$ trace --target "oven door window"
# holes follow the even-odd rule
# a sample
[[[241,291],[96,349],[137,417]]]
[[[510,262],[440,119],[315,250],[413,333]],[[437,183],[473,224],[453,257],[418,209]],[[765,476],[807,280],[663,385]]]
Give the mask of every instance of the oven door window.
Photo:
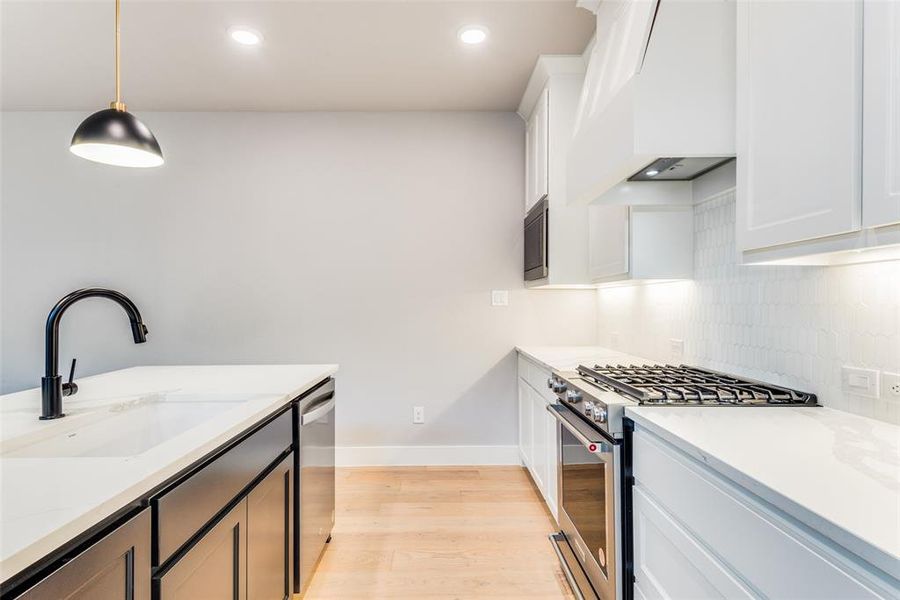
[[[607,479],[612,476],[610,463],[605,462],[598,456],[588,451],[565,427],[561,427],[562,504],[566,513],[588,549],[599,564],[604,574],[608,576],[607,567],[608,547],[607,524],[607,510],[614,510],[613,498],[607,498],[608,483]]]

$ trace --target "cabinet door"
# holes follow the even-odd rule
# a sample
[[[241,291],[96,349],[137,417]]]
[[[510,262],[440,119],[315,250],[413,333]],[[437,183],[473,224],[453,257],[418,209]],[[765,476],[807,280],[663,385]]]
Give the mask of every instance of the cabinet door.
[[[629,244],[630,214],[629,207],[614,205],[610,206],[592,205],[589,209],[589,263],[590,275],[593,281],[609,281],[628,277],[630,262]]]
[[[545,400],[529,386],[529,392],[531,399],[533,438],[533,465],[532,474],[536,484],[546,499],[547,477],[548,442],[545,417],[546,413]]]
[[[293,454],[286,459],[251,491],[247,499],[247,598],[265,600],[280,600],[289,598],[293,590],[293,503]]]
[[[532,421],[533,413],[529,385],[523,380],[519,378],[518,383],[519,409],[518,411],[519,421],[519,444],[520,454],[524,465],[531,470],[533,462],[533,428]]]
[[[150,549],[151,527],[150,510],[145,510],[70,561],[19,597],[24,600],[150,600]]]
[[[535,187],[534,181],[535,173],[535,119],[529,118],[526,123],[526,140],[525,145],[526,149],[525,160],[525,214],[529,211],[536,202],[534,193]]]
[[[559,449],[558,428],[556,418],[544,409],[542,420],[546,434],[546,456],[547,463],[546,476],[544,488],[546,501],[554,518],[558,520],[558,453]]]
[[[862,1],[812,2],[787,0],[776,2],[739,2],[737,30],[737,125],[738,147],[737,176],[737,239],[741,250],[764,248],[858,230],[861,222]]]
[[[538,99],[527,124],[526,135],[526,211],[548,194],[549,190],[549,89],[544,89]]]
[[[535,179],[534,202],[548,195],[549,191],[549,89],[545,89],[539,97],[532,117],[535,121]]]
[[[867,0],[864,6],[865,19],[863,144],[863,226],[872,227],[900,222],[900,2]]]
[[[161,576],[157,576],[160,600],[247,600],[246,578],[247,566],[247,502],[246,497],[204,535]]]

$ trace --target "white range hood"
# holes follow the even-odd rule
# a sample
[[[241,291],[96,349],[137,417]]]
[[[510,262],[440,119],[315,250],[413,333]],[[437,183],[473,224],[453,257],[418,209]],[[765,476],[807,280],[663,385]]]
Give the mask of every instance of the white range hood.
[[[571,203],[603,202],[601,196],[622,181],[689,180],[720,165],[735,154],[735,0],[605,0],[597,5],[597,33],[590,57],[567,166],[568,198]]]

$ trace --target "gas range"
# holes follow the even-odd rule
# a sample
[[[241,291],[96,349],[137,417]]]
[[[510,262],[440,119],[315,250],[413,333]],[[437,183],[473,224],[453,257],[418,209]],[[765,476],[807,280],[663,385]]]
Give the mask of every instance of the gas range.
[[[685,406],[817,406],[817,399],[814,394],[686,365],[650,365],[634,366],[612,365],[588,367],[581,365],[574,371],[556,371],[548,384],[560,399],[560,403],[567,406],[595,428],[616,437],[621,436],[624,407],[630,405]]]

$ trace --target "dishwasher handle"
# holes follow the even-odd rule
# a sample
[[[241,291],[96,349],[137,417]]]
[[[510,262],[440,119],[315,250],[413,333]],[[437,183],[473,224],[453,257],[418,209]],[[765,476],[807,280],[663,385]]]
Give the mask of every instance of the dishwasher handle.
[[[336,401],[333,394],[325,401],[311,406],[307,411],[300,415],[300,425],[301,427],[312,423],[321,419],[334,410]]]

